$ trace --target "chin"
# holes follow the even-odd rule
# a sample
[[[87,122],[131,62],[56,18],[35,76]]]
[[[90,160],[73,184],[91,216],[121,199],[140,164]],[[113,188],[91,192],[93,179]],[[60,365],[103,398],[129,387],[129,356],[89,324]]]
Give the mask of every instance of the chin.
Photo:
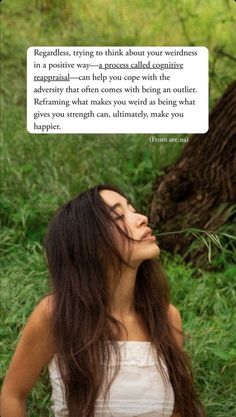
[[[156,246],[152,249],[152,252],[150,248],[150,257],[146,258],[148,259],[152,259],[158,257],[160,254],[160,249],[158,245],[154,245]]]
[[[136,258],[135,260],[134,258],[132,263],[133,263],[137,265],[140,265],[143,261],[151,259],[155,259],[155,258],[159,257],[160,253],[160,249],[158,245],[157,247],[157,244],[153,244],[147,249],[139,253],[139,257],[138,255]]]

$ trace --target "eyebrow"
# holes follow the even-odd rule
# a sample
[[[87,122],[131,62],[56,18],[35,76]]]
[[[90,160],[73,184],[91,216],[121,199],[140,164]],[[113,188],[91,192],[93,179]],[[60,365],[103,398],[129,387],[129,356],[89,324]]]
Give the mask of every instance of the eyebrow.
[[[121,203],[117,203],[111,206],[110,207],[111,211],[115,211],[117,207],[118,208],[122,208],[122,204]],[[131,204],[130,200],[126,199],[127,206]]]

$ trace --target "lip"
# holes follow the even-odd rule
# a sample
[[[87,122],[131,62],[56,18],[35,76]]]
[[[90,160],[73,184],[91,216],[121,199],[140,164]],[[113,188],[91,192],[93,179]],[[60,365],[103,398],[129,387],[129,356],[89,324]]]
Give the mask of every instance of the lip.
[[[150,240],[155,241],[156,239],[156,237],[152,234],[152,230],[151,228],[147,228],[141,238],[142,242],[144,240]]]

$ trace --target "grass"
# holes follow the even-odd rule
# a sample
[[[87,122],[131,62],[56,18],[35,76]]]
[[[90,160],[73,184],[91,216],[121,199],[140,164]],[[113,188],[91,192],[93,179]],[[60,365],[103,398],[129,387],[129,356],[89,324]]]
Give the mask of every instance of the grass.
[[[170,164],[174,162],[180,153],[183,145],[175,143],[149,143],[147,135],[31,135],[27,133],[25,119],[26,91],[26,49],[33,45],[155,45],[207,45],[210,53],[210,107],[234,78],[234,68],[230,59],[220,54],[220,50],[235,55],[235,21],[232,1],[205,2],[178,0],[154,2],[147,0],[136,0],[132,2],[99,0],[90,2],[70,0],[66,2],[51,0],[36,0],[31,2],[13,0],[1,3],[2,13],[2,115],[1,169],[2,177],[0,251],[2,260],[1,277],[1,333],[2,365],[1,376],[4,375],[18,339],[20,331],[31,311],[47,290],[47,274],[42,255],[42,243],[48,221],[58,206],[84,189],[97,183],[110,182],[119,185],[141,211],[147,211],[154,179]],[[208,417],[234,417],[236,413],[235,385],[236,365],[234,335],[235,327],[235,249],[226,242],[227,249],[213,258],[213,263],[219,272],[205,272],[187,265],[178,257],[163,253],[163,261],[171,286],[173,302],[178,306],[182,314],[186,336],[186,348],[192,357],[197,386],[206,407]],[[28,412],[29,417],[43,417],[50,415],[49,406],[50,392],[47,375],[44,374],[29,399]],[[232,234],[232,225],[228,225],[224,231]]]
[[[185,343],[187,351],[191,354],[196,383],[207,412],[207,417],[222,417],[233,416],[236,410],[235,406],[236,395],[234,388],[236,381],[236,351],[235,346],[236,316],[235,309],[231,308],[235,304],[236,288],[235,276],[230,278],[223,273],[208,273],[196,270],[183,264],[181,258],[176,257],[174,261],[170,261],[170,256],[167,256],[164,263],[166,268],[172,290],[173,301],[178,307],[182,314],[185,334]]]
[[[231,308],[235,304],[236,290],[235,276],[229,276],[222,273],[207,273],[185,265],[178,255],[174,258],[165,252],[162,256],[164,265],[170,284],[173,303],[180,309],[183,319],[185,335],[185,346],[191,357],[197,386],[208,413],[207,417],[233,417],[235,413],[236,353],[235,344],[236,318],[235,309]],[[31,311],[47,290],[47,273],[43,259],[41,245],[32,242],[20,245],[14,243],[14,235],[8,243],[8,248],[2,268],[2,312],[4,319],[2,346],[3,373],[9,361],[17,340],[20,331]],[[31,395],[29,402],[29,417],[44,417],[46,410],[48,413],[50,392],[47,376],[45,373]]]
[[[209,230],[200,229],[196,228],[185,228],[180,230],[173,230],[170,232],[155,233],[157,237],[168,235],[173,235],[180,234],[189,235],[195,238],[192,245],[190,244],[189,248],[184,255],[184,259],[186,259],[188,254],[191,254],[194,246],[199,248],[200,247],[207,251],[207,258],[204,263],[212,264],[212,252],[216,252],[217,249],[222,254],[221,258],[220,263],[222,263],[223,257],[227,254],[228,250],[227,246],[223,246],[222,241],[223,238],[228,240],[227,244],[233,248],[229,252],[235,257],[235,251],[236,237],[233,233],[231,234],[227,233],[224,231],[213,232]],[[225,230],[226,226],[222,229]]]

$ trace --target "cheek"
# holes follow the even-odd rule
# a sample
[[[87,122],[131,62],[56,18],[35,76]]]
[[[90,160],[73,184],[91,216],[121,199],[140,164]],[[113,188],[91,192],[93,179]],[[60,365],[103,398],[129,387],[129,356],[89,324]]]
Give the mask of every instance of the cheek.
[[[118,231],[117,231],[115,239],[115,243],[116,247],[122,258],[126,261],[131,257],[134,249],[133,246],[134,246],[133,241],[126,236],[126,235],[130,236],[130,232],[121,226],[123,231],[124,231],[124,235],[122,232]]]

